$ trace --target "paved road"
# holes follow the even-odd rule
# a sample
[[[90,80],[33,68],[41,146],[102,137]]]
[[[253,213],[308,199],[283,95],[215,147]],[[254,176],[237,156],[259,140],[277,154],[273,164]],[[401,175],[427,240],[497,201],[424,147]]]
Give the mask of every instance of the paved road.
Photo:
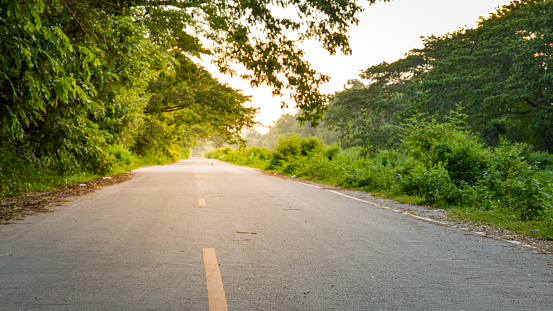
[[[262,174],[253,170],[204,159],[190,159],[170,165],[144,168],[131,180],[73,199],[55,212],[31,217],[12,225],[0,226],[0,310],[208,310],[204,250],[214,248],[229,310],[553,310],[553,256],[541,254],[510,243],[477,236],[455,228],[440,226],[367,204],[324,189],[313,187],[297,181]]]

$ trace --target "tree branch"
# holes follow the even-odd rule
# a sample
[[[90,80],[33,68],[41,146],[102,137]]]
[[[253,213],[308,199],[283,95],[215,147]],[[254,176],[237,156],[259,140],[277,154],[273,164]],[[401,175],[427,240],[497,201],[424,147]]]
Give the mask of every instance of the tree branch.
[[[528,98],[523,99],[529,104],[534,107],[538,107],[537,106],[533,101]]]
[[[190,104],[187,103],[185,104],[170,106],[168,106],[161,109],[151,109],[147,107],[143,110],[143,113],[146,114],[160,113],[167,112],[171,112],[183,109],[190,105]]]

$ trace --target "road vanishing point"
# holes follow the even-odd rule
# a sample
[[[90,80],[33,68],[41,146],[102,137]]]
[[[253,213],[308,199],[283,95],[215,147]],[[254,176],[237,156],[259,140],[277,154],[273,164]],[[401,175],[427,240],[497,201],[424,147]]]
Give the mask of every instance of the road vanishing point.
[[[524,246],[490,238],[395,211],[381,204],[374,198],[359,199],[349,191],[315,185],[213,160],[193,158],[168,165],[147,167],[137,170],[133,179],[70,200],[50,213],[36,215],[0,228],[0,310],[334,310],[553,310],[553,257]]]

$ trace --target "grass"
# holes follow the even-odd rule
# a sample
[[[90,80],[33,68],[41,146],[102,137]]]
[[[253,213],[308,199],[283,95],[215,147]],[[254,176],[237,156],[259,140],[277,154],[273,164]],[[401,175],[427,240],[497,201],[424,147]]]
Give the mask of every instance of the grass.
[[[125,161],[115,162],[107,174],[96,174],[85,172],[76,172],[65,174],[58,173],[46,167],[42,167],[37,164],[31,164],[12,160],[9,166],[4,166],[4,169],[0,169],[0,198],[12,197],[31,192],[42,192],[51,190],[59,186],[66,185],[71,185],[81,183],[85,183],[102,177],[105,175],[114,175],[130,171],[140,167],[154,165],[165,164],[174,162],[174,159],[152,156],[140,157],[135,156]]]
[[[296,175],[296,178],[320,182],[328,185],[368,192],[375,196],[389,198],[401,203],[416,205],[433,205],[426,196],[415,193],[405,193],[399,185],[401,178],[411,178],[412,174],[399,176],[398,172],[412,172],[412,168],[403,164],[408,162],[397,161],[391,167],[381,163],[381,159],[365,159],[353,156],[347,156],[348,150],[328,161],[321,157],[313,154],[305,157],[291,157],[278,162],[272,161],[271,153],[263,152],[263,160],[252,156],[255,152],[253,148],[233,150],[227,148],[223,150],[218,150],[206,155],[211,158],[215,158],[235,164],[252,167],[290,176]],[[515,210],[519,205],[508,206],[497,203],[486,210],[480,209],[468,201],[460,202],[456,201],[450,202],[436,201],[435,207],[445,210],[448,215],[459,220],[509,230],[530,237],[553,240],[553,211],[547,207],[531,219],[521,219],[521,210]],[[432,182],[424,187],[438,187],[443,185],[439,179],[431,179],[436,176],[441,178],[441,175],[433,175],[427,179],[420,182]],[[550,173],[543,172],[537,177],[550,176]],[[547,179],[540,178],[548,188]],[[475,202],[481,206],[486,206],[477,199]],[[455,206],[463,202],[469,206]],[[517,201],[521,201],[524,197],[520,197]],[[422,169],[423,174],[428,171]]]
[[[505,213],[504,211],[496,210],[487,210],[489,211],[468,208],[456,207],[452,207],[447,210],[448,214],[457,219],[484,225],[490,225],[494,227],[508,230],[527,236],[541,239],[545,238],[550,240],[553,239],[553,219],[550,217],[545,217],[538,220],[521,221],[517,215]]]

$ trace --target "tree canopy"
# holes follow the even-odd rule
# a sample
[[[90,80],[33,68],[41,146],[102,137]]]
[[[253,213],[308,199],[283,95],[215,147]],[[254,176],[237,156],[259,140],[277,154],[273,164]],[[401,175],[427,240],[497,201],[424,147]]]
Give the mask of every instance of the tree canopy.
[[[541,0],[515,0],[480,21],[476,29],[464,29],[441,36],[424,37],[424,47],[410,51],[404,58],[390,64],[384,63],[366,69],[361,76],[369,81],[366,87],[348,89],[336,95],[330,105],[328,123],[340,128],[346,137],[353,137],[352,145],[376,145],[384,139],[376,135],[380,129],[386,129],[385,134],[391,133],[407,117],[421,113],[442,119],[460,105],[468,115],[467,126],[481,133],[488,143],[494,145],[500,143],[500,136],[511,140],[528,142],[540,150],[553,151],[553,95],[551,87],[553,80],[551,72],[553,56],[553,2]],[[353,114],[353,118],[347,119],[347,111]]]
[[[28,154],[30,158],[65,163],[62,168],[74,167],[99,171],[106,170],[109,165],[107,150],[114,145],[141,153],[159,153],[174,156],[178,149],[186,153],[195,138],[216,134],[228,141],[237,140],[239,132],[253,124],[254,110],[243,106],[249,99],[238,91],[220,83],[196,62],[199,57],[211,57],[221,72],[239,75],[250,80],[252,86],[266,84],[272,87],[275,95],[291,92],[291,101],[304,112],[302,119],[317,122],[325,108],[327,96],[319,92],[319,86],[330,78],[310,67],[297,43],[312,38],[319,40],[329,53],[351,53],[346,29],[357,22],[356,14],[364,8],[354,0],[316,0],[308,1],[286,0],[228,1],[180,0],[155,1],[145,0],[0,0],[0,133],[2,154]],[[236,71],[235,65],[242,65],[247,71]],[[370,5],[377,0],[366,0]]]

